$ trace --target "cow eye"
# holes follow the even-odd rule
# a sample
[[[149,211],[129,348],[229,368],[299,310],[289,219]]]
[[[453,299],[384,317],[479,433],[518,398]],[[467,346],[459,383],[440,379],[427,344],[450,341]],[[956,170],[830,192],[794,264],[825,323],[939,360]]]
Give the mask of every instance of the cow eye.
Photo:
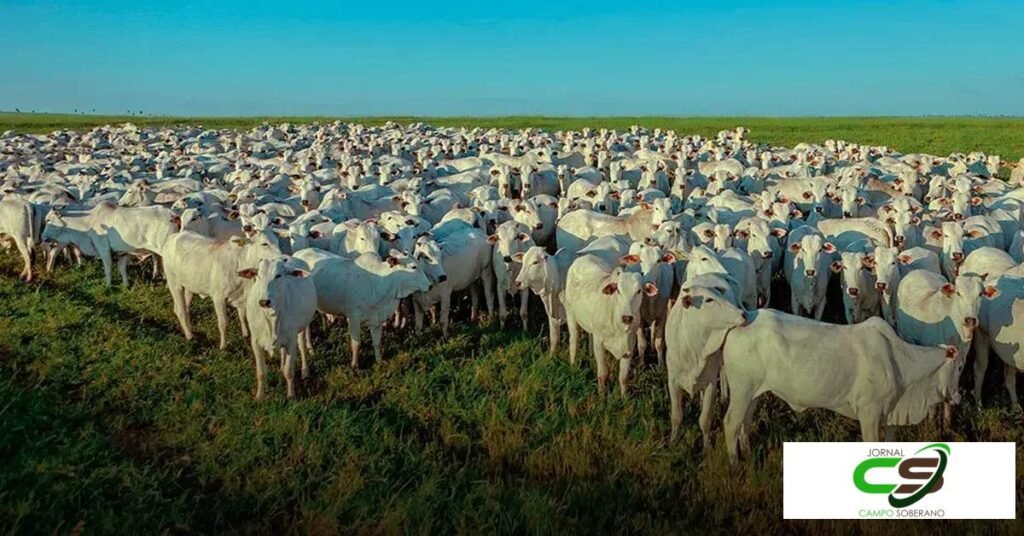
[[[706,303],[712,303],[714,300],[711,298],[707,298],[705,299]]]

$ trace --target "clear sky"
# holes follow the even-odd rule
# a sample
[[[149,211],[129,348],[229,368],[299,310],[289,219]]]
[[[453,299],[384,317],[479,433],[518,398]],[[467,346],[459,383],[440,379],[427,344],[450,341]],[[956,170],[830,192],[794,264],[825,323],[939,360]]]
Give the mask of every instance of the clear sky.
[[[955,114],[1024,115],[1024,1],[742,1],[522,0],[514,2],[431,0],[383,0],[320,2],[244,0],[150,2],[146,0],[76,1],[0,0],[0,110],[70,111],[74,109],[111,113],[141,110],[148,114],[243,115],[892,115]]]

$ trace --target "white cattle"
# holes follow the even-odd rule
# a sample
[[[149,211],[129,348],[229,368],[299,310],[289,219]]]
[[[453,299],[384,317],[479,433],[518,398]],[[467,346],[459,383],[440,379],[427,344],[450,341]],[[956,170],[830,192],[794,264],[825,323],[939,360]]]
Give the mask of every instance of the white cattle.
[[[727,450],[731,461],[737,460],[740,445],[749,450],[749,435],[757,397],[766,392],[772,393],[797,411],[813,408],[824,408],[859,421],[863,441],[875,442],[885,437],[891,437],[891,426],[918,424],[923,420],[931,406],[944,401],[959,402],[959,378],[966,357],[953,346],[919,346],[902,341],[889,325],[877,317],[849,326],[824,323],[768,309],[751,312],[749,324],[735,327],[728,334],[723,347],[724,371],[730,394],[730,402],[724,421]]]
[[[520,298],[519,314],[525,331],[527,326],[528,289],[524,288],[518,289],[514,288],[514,282],[518,275],[519,267],[514,261],[513,256],[526,251],[535,245],[528,228],[524,225],[514,221],[509,221],[498,226],[494,234],[488,236],[488,241],[492,246],[492,256],[491,265],[493,269],[496,283],[499,317],[500,323],[503,327],[508,314],[506,301],[509,294],[518,293]]]
[[[568,270],[566,282],[565,297],[566,320],[569,333],[569,348],[570,362],[575,363],[580,329],[590,333],[592,349],[597,366],[599,391],[603,394],[609,373],[606,358],[606,351],[618,360],[620,393],[625,397],[631,361],[636,345],[635,337],[639,321],[640,307],[643,295],[654,296],[660,291],[653,283],[643,283],[641,274],[625,272],[622,268],[605,262],[595,255],[586,254],[575,261]]]
[[[455,292],[470,290],[472,299],[471,320],[476,322],[479,297],[477,284],[482,284],[489,316],[493,314],[493,272],[491,264],[491,246],[483,232],[460,221],[454,221],[445,229],[436,229],[432,236],[421,236],[415,243],[415,257],[443,267],[444,279],[427,291],[413,295],[417,331],[422,329],[424,312],[435,304],[440,304],[440,320],[443,336],[448,337],[449,329],[451,296]]]
[[[831,268],[832,257],[836,250],[835,246],[826,240],[820,232],[808,225],[789,232],[784,264],[784,274],[791,290],[791,309],[793,313],[802,316],[812,316],[819,321],[823,314],[826,302],[826,294]]]
[[[565,323],[564,292],[568,269],[575,257],[564,250],[559,250],[553,256],[538,246],[532,246],[524,253],[515,253],[512,260],[522,265],[514,281],[515,288],[528,289],[540,297],[548,317],[549,335],[549,353],[554,354],[558,347],[561,324]]]
[[[675,256],[670,252],[666,252],[659,245],[636,242],[630,246],[626,271],[640,271],[644,283],[652,283],[656,288],[665,290],[652,296],[644,295],[640,309],[640,319],[637,334],[637,342],[638,356],[643,358],[647,348],[647,335],[644,328],[649,328],[651,332],[651,339],[657,355],[659,367],[664,365],[665,353],[664,334],[670,296],[675,277]]]
[[[974,371],[975,376],[974,397],[980,406],[982,398],[982,388],[988,364],[990,352],[994,352],[1004,363],[1004,384],[1010,397],[1012,410],[1020,411],[1016,389],[1017,372],[1024,369],[1024,278],[1016,276],[1001,276],[989,280],[990,285],[995,289],[991,300],[983,300],[979,317],[979,329],[975,332],[974,345],[975,354]]]
[[[2,199],[0,203],[0,240],[9,240],[13,242],[24,262],[24,268],[19,276],[27,282],[32,280],[32,252],[39,234],[39,230],[34,228],[35,218],[33,206],[30,202],[18,199]]]
[[[383,260],[374,253],[364,253],[353,258],[339,257],[321,259],[312,269],[312,276],[317,293],[317,309],[326,314],[346,317],[348,321],[352,368],[357,367],[361,342],[361,330],[364,325],[370,330],[376,361],[383,360],[381,341],[383,325],[396,311],[402,299],[415,293],[428,291],[432,284],[418,262],[390,256]]]
[[[218,348],[225,349],[227,344],[227,306],[232,305],[238,312],[243,335],[248,337],[248,329],[245,317],[245,281],[237,276],[238,271],[257,265],[262,259],[281,255],[276,243],[262,232],[252,238],[234,237],[224,243],[192,232],[186,231],[169,236],[162,249],[165,274],[174,305],[174,311],[186,338],[190,341],[193,337],[189,311],[192,295],[208,297],[213,301],[220,340]],[[195,269],[199,265],[204,266],[202,270]]]
[[[874,249],[873,261],[875,277],[875,286],[879,294],[882,315],[889,324],[895,327],[896,323],[896,296],[903,277],[913,270],[926,270],[941,275],[939,257],[932,251],[919,247],[908,249],[901,252],[895,247],[885,247],[879,246]]]
[[[592,238],[613,235],[628,235],[633,241],[640,241],[650,236],[653,232],[652,221],[653,211],[645,206],[628,216],[622,217],[612,216],[588,210],[578,210],[565,215],[557,224],[556,243],[559,248],[564,248],[573,254],[577,252]]]
[[[852,245],[845,250],[840,252],[840,259],[831,263],[831,270],[840,275],[840,282],[843,295],[844,314],[848,325],[861,322],[880,313],[880,302],[879,295],[876,291],[876,278],[873,272],[875,268],[874,247],[870,241],[862,241]]]
[[[302,362],[302,377],[307,379],[309,372],[305,343],[300,344],[300,339],[308,335],[307,329],[316,311],[317,301],[317,291],[304,262],[287,257],[263,258],[255,268],[246,268],[238,272],[239,277],[253,280],[245,302],[246,320],[249,326],[251,347],[255,358],[257,383],[256,398],[263,399],[265,391],[266,355],[273,356],[280,352],[282,359],[282,371],[287,384],[287,398],[295,398],[295,362],[301,352]]]
[[[721,349],[725,342],[726,335],[731,328],[741,325],[746,321],[746,314],[738,307],[730,282],[723,276],[716,274],[705,274],[685,281],[678,299],[669,311],[666,323],[666,365],[671,413],[671,437],[674,442],[678,438],[682,417],[683,391],[692,396],[703,392],[701,416],[699,421],[705,449],[709,448],[712,404],[716,401],[718,379],[722,364]]]

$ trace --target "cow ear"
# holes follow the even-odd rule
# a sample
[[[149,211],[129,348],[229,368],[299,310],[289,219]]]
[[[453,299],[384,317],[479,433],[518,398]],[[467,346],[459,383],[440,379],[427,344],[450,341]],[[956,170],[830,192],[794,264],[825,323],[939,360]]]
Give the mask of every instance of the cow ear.
[[[790,214],[791,218],[799,219],[803,217],[803,212],[798,209],[793,209]]]
[[[299,269],[293,269],[290,273],[291,276],[299,278],[304,278],[309,276],[309,272],[305,270]]]
[[[780,195],[779,197],[778,195],[778,201],[782,203],[789,203],[789,199],[788,197],[784,195]]]
[[[867,269],[872,270],[875,268],[875,259],[873,255],[865,255],[862,260],[862,266]]]
[[[943,235],[941,231],[937,230],[933,230],[931,234],[931,238],[938,240],[943,238]]]
[[[834,253],[836,250],[835,246],[830,242],[825,242],[822,247],[822,250],[827,253]]]
[[[650,210],[652,209],[652,205],[651,204],[646,202],[643,202],[639,205],[645,210]]]
[[[517,212],[521,212],[526,210],[524,206],[521,204],[515,206],[515,211]]]
[[[693,303],[693,299],[692,296],[686,295],[688,296],[684,296],[679,300],[683,308],[686,309],[692,307]]]
[[[629,254],[631,255],[626,255],[620,258],[620,265],[631,265],[636,264],[640,262],[639,256],[634,254]]]
[[[244,246],[248,241],[246,238],[238,236],[231,236],[230,241],[234,244],[238,246]]]
[[[519,252],[512,255],[513,262],[522,263],[524,257],[524,253],[523,252]]]
[[[862,205],[866,203],[866,199],[862,196],[858,196],[856,199],[856,201],[858,205]]]
[[[396,267],[399,263],[399,259],[398,259],[394,257],[390,256],[386,258],[386,260],[387,264],[391,267]]]
[[[953,295],[955,291],[954,285],[950,283],[945,283],[940,289],[944,296],[949,297]]]
[[[180,226],[182,222],[181,217],[177,215],[175,215],[171,217],[170,221]]]
[[[395,235],[389,232],[385,231],[381,231],[380,234],[381,238],[386,241],[393,241],[397,238],[396,237]]]
[[[488,236],[487,241],[490,244],[495,244],[498,242],[498,238],[496,234],[492,234]]]
[[[671,252],[666,252],[662,257],[662,261],[666,263],[673,263],[677,260],[675,255]]]
[[[912,262],[912,258],[908,255],[901,255],[897,258],[901,264],[908,265]]]
[[[748,238],[749,234],[747,231],[743,230],[738,230],[734,232],[734,236],[738,238],[744,239]]]
[[[650,297],[654,297],[658,295],[659,291],[656,285],[652,282],[648,282],[643,285],[643,290],[646,296]]]
[[[772,235],[778,238],[784,238],[788,233],[787,229],[777,228],[771,231]]]
[[[921,219],[919,217],[915,216],[911,218],[910,223],[915,226],[920,224],[921,223]]]
[[[988,299],[994,299],[1000,295],[1000,291],[996,287],[990,286],[985,286],[982,292],[982,296]]]
[[[237,272],[238,276],[247,279],[254,279],[257,275],[257,270],[252,268],[247,268]]]
[[[239,212],[236,210],[231,210],[227,213],[226,218],[227,220],[232,221],[237,220],[239,216]]]
[[[982,199],[979,197],[973,197],[971,200],[971,205],[974,206],[978,206],[982,204]]]
[[[833,273],[840,273],[843,269],[844,267],[842,262],[840,261],[834,261],[830,264],[830,268]]]
[[[945,350],[945,357],[948,359],[955,359],[959,356],[959,352],[956,346],[941,345]]]
[[[976,229],[966,233],[972,238],[977,238],[981,236],[982,232]]]
[[[798,253],[801,249],[801,244],[799,243],[794,243],[789,246],[789,250],[794,253]]]
[[[603,294],[608,295],[614,294],[617,290],[617,284],[615,283],[607,283],[602,290]]]

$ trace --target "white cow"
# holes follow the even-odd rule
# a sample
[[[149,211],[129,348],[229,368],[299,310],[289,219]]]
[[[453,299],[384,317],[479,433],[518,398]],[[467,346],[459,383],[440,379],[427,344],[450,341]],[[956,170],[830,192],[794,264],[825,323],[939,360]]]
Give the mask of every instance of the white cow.
[[[560,326],[565,322],[564,293],[568,270],[575,256],[561,249],[552,256],[539,246],[533,246],[524,253],[513,254],[513,260],[522,265],[514,281],[516,288],[528,289],[540,297],[548,317],[549,335],[549,353],[554,354],[558,346],[560,335]]]
[[[627,235],[634,241],[642,240],[650,236],[654,230],[652,222],[653,210],[647,207],[642,208],[625,217],[612,216],[588,210],[577,210],[565,215],[557,224],[556,237],[556,243],[559,248],[564,248],[574,254],[584,247],[591,238],[613,235]]]
[[[424,312],[435,304],[440,304],[440,320],[443,336],[447,337],[449,333],[451,295],[455,292],[470,290],[472,302],[471,321],[476,321],[479,298],[477,284],[482,284],[489,316],[493,314],[493,281],[494,275],[491,264],[491,246],[483,232],[460,221],[453,221],[444,229],[436,229],[433,235],[421,236],[415,243],[415,258],[443,267],[444,279],[427,291],[415,294],[413,300],[415,307],[415,319],[417,331],[422,329]]]
[[[590,333],[593,353],[597,366],[599,391],[603,394],[609,373],[606,358],[606,351],[619,361],[619,382],[621,394],[626,396],[629,371],[636,344],[635,339],[643,293],[654,297],[660,290],[652,283],[643,283],[640,274],[625,272],[622,268],[608,264],[595,255],[585,254],[572,264],[567,274],[565,297],[566,318],[569,334],[569,348],[570,362],[575,363],[580,329]]]
[[[250,341],[256,364],[257,387],[256,398],[261,400],[265,394],[266,355],[274,356],[279,350],[282,358],[282,371],[287,384],[287,398],[295,398],[295,361],[301,352],[302,362],[302,377],[307,379],[309,372],[306,345],[300,343],[300,339],[308,335],[307,329],[316,311],[317,301],[317,292],[306,265],[301,261],[287,257],[263,258],[256,268],[246,268],[238,272],[239,277],[253,280],[245,302],[246,316],[250,331]]]
[[[901,280],[911,271],[920,269],[930,271],[937,274],[941,274],[939,257],[933,251],[920,247],[911,248],[901,252],[895,247],[887,247],[877,246],[874,252],[873,259],[876,287],[880,297],[882,315],[889,324],[895,327],[896,323],[896,297]]]
[[[959,378],[966,357],[951,346],[920,346],[904,342],[884,320],[875,317],[854,325],[828,324],[768,309],[751,312],[749,324],[730,330],[723,347],[724,371],[730,394],[730,402],[724,421],[727,450],[731,461],[738,460],[738,446],[749,450],[748,437],[757,397],[768,391],[785,401],[796,411],[822,407],[859,421],[863,441],[881,441],[883,426],[887,437],[891,437],[891,426],[918,424],[923,420],[931,406],[944,401],[959,402]]]
[[[259,233],[252,238],[234,237],[224,243],[189,231],[173,234],[166,242],[162,250],[165,274],[174,305],[174,311],[180,323],[186,339],[191,340],[193,336],[189,312],[192,294],[207,297],[213,301],[220,339],[219,348],[224,349],[227,343],[227,306],[232,305],[238,312],[243,335],[248,337],[248,328],[245,317],[245,281],[236,274],[243,269],[257,265],[263,259],[281,255],[276,242],[263,233]]]
[[[989,284],[995,289],[992,299],[983,301],[979,317],[979,329],[975,332],[974,345],[975,354],[974,371],[975,377],[974,396],[980,406],[982,398],[982,388],[988,364],[990,352],[994,352],[1004,363],[1004,383],[1010,397],[1013,411],[1020,411],[1016,389],[1017,372],[1024,369],[1024,278],[1016,276],[1001,276],[988,280]]]
[[[519,312],[524,331],[527,329],[528,288],[513,288],[520,268],[514,261],[513,256],[526,251],[535,245],[530,233],[530,229],[515,221],[509,221],[498,226],[494,234],[488,236],[488,242],[493,245],[491,265],[493,269],[497,289],[498,307],[500,323],[503,327],[508,314],[506,301],[509,294],[518,293],[520,297],[520,305]]]
[[[402,299],[416,292],[425,292],[430,289],[431,283],[419,262],[390,256],[383,260],[374,253],[364,253],[354,258],[339,257],[322,259],[312,269],[312,276],[317,293],[317,307],[321,312],[332,315],[343,315],[348,319],[352,366],[357,368],[361,341],[361,327],[366,324],[370,332],[376,360],[382,360],[382,328],[385,321],[395,313]]]
[[[18,199],[5,199],[0,201],[0,239],[8,239],[13,241],[24,262],[24,268],[19,276],[27,282],[32,280],[32,252],[40,230],[34,228],[35,217],[33,206],[30,202]]]
[[[826,293],[830,272],[832,257],[836,250],[835,246],[826,240],[819,231],[809,226],[802,226],[789,233],[784,265],[785,277],[791,289],[791,307],[793,313],[803,316],[812,316],[819,321],[823,314],[826,302]]]

